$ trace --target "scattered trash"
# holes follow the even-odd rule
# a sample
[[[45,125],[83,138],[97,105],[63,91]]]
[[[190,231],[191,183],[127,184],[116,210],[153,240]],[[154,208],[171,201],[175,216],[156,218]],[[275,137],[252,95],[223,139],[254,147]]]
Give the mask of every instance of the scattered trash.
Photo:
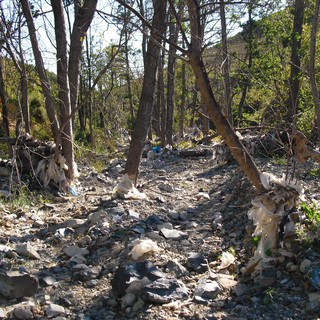
[[[134,248],[130,251],[129,255],[130,254],[134,260],[136,260],[143,256],[144,254],[152,252],[158,252],[159,250],[158,244],[149,239],[138,239],[134,241],[133,241],[131,245]]]
[[[320,268],[319,266],[315,266],[311,268],[308,274],[309,276],[310,282],[313,287],[318,290],[320,290]]]
[[[248,212],[248,217],[253,220],[253,221],[256,226],[253,236],[260,236],[260,240],[254,256],[250,260],[246,268],[242,270],[244,274],[251,274],[255,269],[263,268],[265,264],[273,260],[273,259],[270,255],[271,251],[276,249],[279,244],[279,226],[285,216],[298,205],[300,198],[303,193],[303,188],[297,181],[293,179],[289,181],[284,178],[280,179],[270,174],[263,173],[261,176],[261,181],[267,191],[264,193],[256,197],[252,202],[252,207]]]
[[[235,258],[231,253],[227,252],[223,252],[221,258],[221,263],[218,269],[225,269],[227,268],[235,262]]]
[[[129,178],[128,174],[124,174],[121,178],[119,182],[113,191],[113,194],[125,199],[138,200],[146,200],[147,196],[143,193],[139,192],[134,185],[134,182]]]

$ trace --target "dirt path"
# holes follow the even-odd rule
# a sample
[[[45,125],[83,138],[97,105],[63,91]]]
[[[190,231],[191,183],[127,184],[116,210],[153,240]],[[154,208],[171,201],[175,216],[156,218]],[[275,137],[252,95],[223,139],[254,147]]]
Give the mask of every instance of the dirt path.
[[[12,270],[36,276],[39,282],[36,294],[30,298],[1,298],[0,312],[9,320],[13,313],[19,319],[128,319],[310,319],[318,319],[320,295],[310,284],[307,274],[300,271],[302,261],[307,259],[313,263],[319,262],[319,252],[298,241],[294,242],[294,256],[279,259],[278,264],[249,278],[242,277],[241,271],[255,250],[251,235],[254,228],[246,215],[255,192],[235,163],[216,165],[210,155],[184,158],[174,152],[153,160],[142,160],[139,191],[148,197],[144,200],[134,200],[114,198],[112,192],[121,174],[121,162],[116,166],[110,166],[102,173],[96,173],[87,165],[81,165],[79,197],[54,197],[40,207],[31,206],[17,211],[4,206],[1,210],[1,271]],[[118,297],[110,284],[121,267],[133,266],[138,262],[149,261],[161,274],[160,278],[168,278],[183,284],[185,291],[183,298],[173,299],[168,302],[152,302],[147,292],[140,290],[132,291],[130,296],[120,288],[122,280],[120,276]],[[130,254],[136,239],[152,241],[158,247],[135,261]],[[278,174],[286,169],[261,159],[258,166]],[[17,244],[30,244],[39,257],[17,253]],[[310,193],[319,200],[317,178],[306,181]],[[199,293],[199,284],[204,282],[208,285],[218,284],[217,295],[208,289],[206,294]],[[220,268],[223,253],[231,253],[235,259],[227,268]],[[198,261],[190,259],[191,253],[197,254]]]

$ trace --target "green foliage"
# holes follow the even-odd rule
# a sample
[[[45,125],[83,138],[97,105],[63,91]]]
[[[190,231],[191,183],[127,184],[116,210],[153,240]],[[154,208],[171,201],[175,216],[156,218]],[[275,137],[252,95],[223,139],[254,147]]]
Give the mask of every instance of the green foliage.
[[[10,209],[8,210],[14,211],[14,210],[30,206],[30,205],[34,206],[44,204],[44,203],[49,201],[49,200],[46,195],[39,192],[31,192],[27,186],[25,185],[16,185],[18,186],[13,186],[10,195],[6,197],[0,197],[0,205],[4,205]]]
[[[320,226],[320,210],[315,203],[309,204],[305,203],[307,202],[302,202],[300,205],[301,209],[304,213],[306,215],[307,221],[307,222],[310,226],[312,230],[316,231]]]

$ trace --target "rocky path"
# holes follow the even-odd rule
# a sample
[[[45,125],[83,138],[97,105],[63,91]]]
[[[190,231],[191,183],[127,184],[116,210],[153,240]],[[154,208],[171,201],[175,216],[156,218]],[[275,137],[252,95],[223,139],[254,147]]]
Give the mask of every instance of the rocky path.
[[[246,215],[255,192],[235,163],[216,165],[210,153],[195,157],[184,157],[174,152],[152,160],[142,160],[139,191],[145,193],[146,199],[139,200],[114,198],[113,191],[123,170],[121,161],[115,161],[102,173],[97,173],[86,164],[82,164],[77,197],[50,196],[41,207],[30,206],[18,209],[7,206],[0,207],[1,220],[0,255],[1,259],[0,280],[0,319],[77,319],[82,320],[105,319],[304,319],[320,319],[320,292],[314,284],[309,273],[310,266],[319,266],[319,252],[299,239],[293,242],[293,256],[280,258],[277,264],[250,277],[242,276],[241,271],[253,254],[255,247],[251,236],[254,228]],[[314,199],[319,200],[317,179],[306,179],[306,184]],[[260,161],[258,166],[278,174],[286,169],[266,161]]]

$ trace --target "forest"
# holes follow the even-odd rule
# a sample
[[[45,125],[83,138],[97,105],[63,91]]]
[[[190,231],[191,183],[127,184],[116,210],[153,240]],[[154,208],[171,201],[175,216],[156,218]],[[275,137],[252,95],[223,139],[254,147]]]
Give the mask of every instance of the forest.
[[[25,200],[43,208],[31,228],[45,228],[36,236],[52,248],[50,259],[54,258],[61,243],[64,256],[74,259],[66,269],[72,281],[81,281],[87,301],[78,308],[98,319],[126,319],[127,313],[145,310],[147,303],[164,304],[176,299],[184,301],[191,290],[195,290],[193,302],[211,307],[218,294],[229,300],[232,291],[243,308],[249,308],[250,302],[236,293],[240,283],[229,284],[240,275],[249,278],[262,289],[257,294],[274,302],[271,291],[287,279],[280,276],[300,272],[301,286],[313,295],[301,293],[301,307],[309,307],[316,315],[320,286],[319,245],[320,212],[318,205],[319,152],[320,122],[319,0],[249,0],[245,1],[175,0],[2,0],[0,4],[0,207],[5,228],[12,228],[8,211],[14,211],[22,233],[21,203]],[[205,225],[209,216],[211,227],[223,243],[232,243],[226,253],[223,245],[204,251],[202,265],[194,268],[193,256],[187,258],[187,267],[200,274],[208,272],[207,284],[212,286],[212,269],[227,270],[227,275],[238,274],[226,287],[219,280],[213,294],[199,289],[198,277],[187,290],[179,281],[188,274],[178,262],[173,269],[178,282],[162,277],[132,291],[122,279],[133,275],[125,268],[124,254],[149,266],[138,251],[157,256],[157,265],[166,269],[157,255],[170,243],[177,261],[187,257],[194,243],[215,243]],[[0,273],[0,294],[9,300],[34,295],[44,277],[41,263],[35,266],[42,271],[22,281],[37,283],[33,292],[19,295],[13,279]],[[106,287],[114,293],[106,300],[112,315],[98,305],[90,305],[92,297],[86,290],[93,283],[99,293]],[[159,202],[163,208],[156,236],[145,236],[153,222],[132,210],[144,212],[147,206],[155,216]],[[29,309],[31,318],[42,312],[47,316],[73,316],[75,312],[65,300],[63,306],[71,312],[53,311],[55,302],[43,311]],[[305,319],[305,313],[289,308],[283,311],[283,319]],[[197,318],[194,314],[204,311],[190,307],[186,319],[225,319],[223,314]],[[14,249],[14,253],[25,257],[40,260],[40,256],[27,247]],[[237,241],[242,241],[251,223],[250,246],[244,254]],[[90,251],[91,264],[98,268],[96,276],[87,276],[85,257]],[[238,236],[237,219],[230,216],[236,206],[245,217]],[[102,242],[115,251],[113,265],[105,259]],[[151,168],[160,175],[159,192],[147,187],[157,179],[151,172]],[[17,318],[28,319],[4,302],[4,309]],[[275,277],[262,273],[279,265],[284,266]],[[183,218],[180,211],[177,217],[171,212],[181,210],[189,217],[191,205],[197,218]],[[187,220],[202,231],[188,234]],[[294,289],[288,287],[288,306],[294,303]],[[293,248],[292,233],[299,234],[299,249]],[[130,267],[144,279],[139,266],[134,263]],[[193,236],[196,240],[183,248],[178,247]],[[250,309],[252,314],[248,319],[265,316]],[[70,243],[80,250],[76,253],[67,250]],[[171,296],[160,288],[168,284]],[[231,316],[231,312],[224,302],[222,309]],[[115,237],[119,240],[121,249],[115,249]],[[212,215],[207,205],[220,211]],[[23,218],[32,219],[33,214],[22,213]],[[254,285],[245,291],[246,296],[251,295]],[[86,220],[80,229],[76,219]],[[271,318],[278,310],[276,305],[271,311]],[[73,263],[79,268],[73,276]],[[181,195],[185,194],[185,208],[182,203]],[[239,189],[231,191],[231,182]],[[64,282],[59,272],[54,276]],[[100,216],[95,220],[91,217],[98,212]],[[79,213],[83,210],[88,213],[85,217]],[[194,200],[203,202],[195,207]],[[102,259],[107,266],[101,269]],[[132,226],[137,219],[140,226]],[[98,259],[93,252],[101,252]],[[55,300],[60,301],[55,290]],[[306,256],[301,254],[308,247]]]

